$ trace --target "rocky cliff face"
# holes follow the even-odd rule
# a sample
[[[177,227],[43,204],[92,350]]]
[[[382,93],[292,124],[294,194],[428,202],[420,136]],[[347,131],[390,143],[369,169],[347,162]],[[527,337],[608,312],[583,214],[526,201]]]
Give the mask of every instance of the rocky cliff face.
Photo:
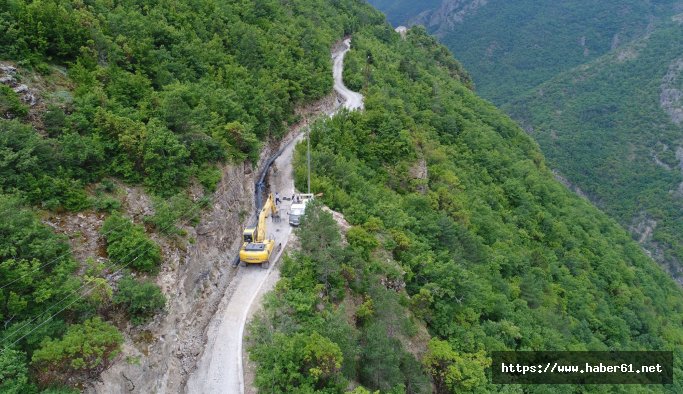
[[[435,34],[442,37],[453,25],[460,23],[469,15],[475,12],[480,8],[488,4],[488,0],[444,0],[438,8],[428,10],[421,13],[409,21],[409,25],[423,25],[431,29],[436,29]]]
[[[256,166],[247,163],[224,165],[222,169],[222,178],[208,208],[202,214],[200,223],[195,227],[181,226],[187,233],[186,241],[179,242],[155,235],[151,235],[162,248],[164,261],[156,281],[168,299],[166,313],[158,316],[152,322],[140,327],[131,327],[125,332],[126,340],[121,354],[110,368],[102,373],[100,380],[87,387],[85,391],[89,393],[178,393],[183,391],[189,373],[193,370],[206,341],[206,329],[224,296],[232,291],[231,284],[239,268],[233,264],[237,257],[243,228],[253,219],[254,207],[254,184],[268,159],[282,146],[290,142],[302,124],[292,125],[291,132],[280,142],[275,141],[264,148]],[[130,188],[127,192],[126,208],[128,215],[134,218],[149,214],[151,203],[140,189]],[[327,113],[336,105],[334,97],[330,96],[298,111],[304,123],[308,117],[318,113]],[[194,197],[199,198],[202,193],[198,190],[193,190]]]
[[[114,365],[102,374],[101,381],[88,388],[87,392],[116,393],[139,392],[181,392],[187,370],[192,367],[204,343],[204,330],[238,269],[232,263],[237,255],[241,231],[253,210],[254,176],[255,172],[250,164],[224,165],[222,179],[207,211],[203,213],[200,224],[195,227],[183,226],[191,242],[179,242],[155,236],[155,240],[162,246],[164,261],[157,281],[168,300],[166,312],[147,325],[127,330],[126,341],[122,354]],[[144,202],[132,210],[145,209]],[[137,202],[145,198],[135,198]]]
[[[669,67],[667,74],[664,77],[662,81],[660,97],[660,104],[663,110],[669,114],[673,123],[680,125],[683,123],[683,57],[680,57],[673,62]]]

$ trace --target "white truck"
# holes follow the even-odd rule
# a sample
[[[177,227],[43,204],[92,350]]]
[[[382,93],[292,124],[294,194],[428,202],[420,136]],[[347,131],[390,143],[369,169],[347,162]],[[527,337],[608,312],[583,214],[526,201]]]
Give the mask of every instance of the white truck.
[[[314,198],[314,194],[295,194],[292,200],[292,204],[290,208],[289,215],[289,224],[292,226],[299,226],[301,218],[305,212],[306,204]]]

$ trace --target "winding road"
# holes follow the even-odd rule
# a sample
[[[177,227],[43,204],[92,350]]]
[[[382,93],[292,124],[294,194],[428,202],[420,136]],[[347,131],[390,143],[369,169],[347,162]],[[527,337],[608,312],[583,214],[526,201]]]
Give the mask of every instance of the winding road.
[[[245,325],[264,293],[273,287],[279,277],[278,264],[272,264],[268,271],[256,266],[242,267],[226,292],[217,311],[207,329],[207,341],[194,372],[190,375],[185,388],[185,393],[245,393],[245,385],[243,359],[243,340]],[[277,171],[270,171],[269,182],[272,191],[278,191],[282,197],[291,196],[294,192],[292,160],[295,145],[304,138],[305,133],[299,132],[297,137],[285,145],[280,154],[274,162]],[[363,110],[363,96],[347,88],[343,82],[343,60],[350,47],[351,39],[347,38],[332,51],[334,86],[335,92],[340,96],[343,107],[349,110]],[[268,235],[273,237],[281,247],[275,259],[279,259],[285,248],[292,232],[285,213],[289,211],[290,201],[285,200],[279,207],[283,213],[281,222],[268,222]],[[337,106],[329,116],[334,115],[340,106]]]
[[[359,93],[352,91],[344,85],[343,78],[343,61],[346,54],[350,48],[351,43],[351,39],[347,38],[342,43],[341,47],[332,54],[333,62],[334,89],[343,99],[343,106],[350,110],[362,110],[364,106],[363,100],[363,96]]]

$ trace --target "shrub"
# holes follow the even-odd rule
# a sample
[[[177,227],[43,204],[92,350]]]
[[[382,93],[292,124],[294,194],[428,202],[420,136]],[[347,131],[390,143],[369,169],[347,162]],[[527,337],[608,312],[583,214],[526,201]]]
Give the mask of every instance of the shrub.
[[[185,147],[172,132],[156,122],[150,122],[148,125],[148,133],[144,145],[143,164],[145,175],[145,185],[158,194],[165,197],[172,195],[180,187],[186,186],[189,175],[187,164],[190,154]]]
[[[57,136],[61,134],[66,122],[66,115],[63,110],[59,107],[54,105],[49,105],[47,109],[44,113],[42,117],[44,127],[50,136]]]
[[[41,348],[34,353],[32,359],[32,365],[36,368],[39,382],[44,386],[55,384],[65,384],[74,380],[85,380],[89,374],[100,371],[107,367],[114,357],[119,354],[123,338],[122,334],[113,326],[97,317],[87,320],[82,324],[71,325],[61,340],[48,339],[43,342]]]
[[[65,169],[65,174],[87,183],[93,182],[99,179],[105,166],[105,147],[101,138],[96,135],[83,136],[74,132],[66,132],[57,138],[58,144],[57,152],[60,160]]]
[[[117,198],[104,195],[96,197],[93,203],[94,208],[98,211],[105,212],[113,212],[119,210],[121,207],[121,202]]]
[[[490,366],[491,360],[487,358],[483,352],[468,354],[460,353],[453,350],[448,342],[433,338],[428,345],[428,350],[423,359],[422,362],[426,370],[432,377],[437,393],[457,392],[464,391],[470,391],[485,383],[487,379],[485,373],[485,369]]]
[[[97,185],[96,190],[99,193],[113,193],[117,191],[118,189],[116,185],[113,180],[109,179],[104,179]]]
[[[213,166],[207,165],[197,171],[196,175],[197,179],[204,188],[206,192],[215,192],[216,188],[222,177],[222,172],[217,168]]]
[[[131,265],[134,269],[145,272],[153,272],[157,269],[158,265],[161,260],[161,251],[158,245],[152,240],[148,238],[141,226],[132,224],[129,219],[125,218],[119,214],[115,213],[105,220],[100,232],[105,236],[107,243],[107,252],[109,257],[115,264],[124,265]]]
[[[34,393],[36,388],[28,383],[28,369],[25,360],[25,355],[19,351],[11,349],[4,349],[0,354],[0,392],[7,394],[19,394]]]
[[[251,349],[251,358],[258,363],[259,370],[257,374],[255,384],[264,391],[281,392],[291,392],[294,388],[298,388],[300,392],[314,392],[316,388],[322,392],[340,392],[346,383],[339,373],[343,360],[343,355],[338,345],[320,334],[314,332],[309,335],[299,333],[291,335],[276,333],[270,346]]]
[[[19,117],[25,117],[28,113],[28,107],[22,104],[17,94],[9,87],[5,85],[0,84],[0,117],[8,118]]]
[[[364,258],[368,258],[371,251],[375,249],[378,245],[376,238],[369,232],[362,227],[354,226],[348,230],[346,236],[349,243],[353,246],[362,249]]]
[[[129,315],[133,324],[139,325],[149,320],[158,312],[164,308],[166,301],[165,297],[158,286],[150,281],[140,281],[128,276],[119,281],[118,290],[114,298],[114,303],[124,308]]]
[[[182,219],[190,219],[198,216],[198,209],[194,207],[192,202],[185,194],[181,193],[167,199],[161,199],[159,198],[154,200],[154,215],[145,217],[144,221],[153,225],[156,231],[168,235],[181,235],[183,230],[175,225]]]
[[[355,314],[356,320],[358,325],[362,325],[365,322],[371,317],[373,316],[374,312],[374,307],[372,299],[368,296],[366,296],[364,301],[358,308]]]

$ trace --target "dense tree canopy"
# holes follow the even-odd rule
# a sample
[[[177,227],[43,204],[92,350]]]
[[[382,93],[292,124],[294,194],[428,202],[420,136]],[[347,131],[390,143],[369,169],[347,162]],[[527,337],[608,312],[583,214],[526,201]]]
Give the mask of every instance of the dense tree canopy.
[[[51,197],[69,209],[83,209],[85,204],[65,204],[62,189],[79,188],[74,182],[89,182],[105,173],[113,173],[131,182],[143,182],[155,193],[166,195],[186,185],[189,177],[198,174],[203,164],[228,159],[255,159],[264,139],[281,136],[288,121],[294,120],[293,107],[321,97],[331,90],[329,48],[333,41],[365,23],[381,20],[379,14],[353,0],[330,3],[322,1],[290,1],[286,7],[274,1],[216,3],[200,0],[180,4],[158,3],[114,3],[98,1],[82,3],[58,0],[46,0],[38,2],[11,1],[0,15],[0,57],[22,60],[20,64],[50,73],[44,62],[69,63],[69,74],[77,86],[71,101],[50,111],[45,125],[61,145],[57,150],[78,146],[88,148],[86,152],[49,162],[39,161],[44,167],[24,168],[36,181],[23,180],[14,185],[30,190],[44,189],[46,182],[54,191],[50,196],[36,195],[35,201],[46,201]],[[3,86],[0,92],[0,111],[22,116],[26,112],[13,93]],[[62,183],[45,177],[47,167],[61,168]],[[21,145],[34,157],[46,152],[26,142]],[[3,122],[3,130],[18,127]],[[33,138],[29,128],[22,139]],[[90,171],[78,171],[85,166]]]
[[[354,32],[354,48],[347,60],[346,84],[366,94],[365,113],[345,113],[315,126],[311,138],[314,165],[313,186],[327,205],[343,212],[352,225],[344,243],[332,218],[313,205],[299,232],[305,247],[282,263],[282,279],[251,331],[251,356],[258,364],[257,387],[274,392],[344,391],[351,383],[386,392],[429,392],[433,386],[441,390],[498,390],[488,383],[489,351],[507,349],[672,349],[681,357],[683,298],[680,291],[615,223],[554,181],[537,147],[515,124],[473,93],[469,76],[445,48],[417,27],[402,41],[365,2],[353,0],[134,2],[128,1],[0,0],[0,56],[19,65],[18,79],[38,74],[51,86],[69,86],[60,92],[42,92],[46,110],[31,113],[10,90],[0,90],[0,273],[0,372],[2,389],[29,392],[55,384],[94,378],[118,353],[123,339],[117,328],[95,315],[114,304],[123,309],[134,322],[142,323],[164,307],[164,297],[150,281],[124,278],[114,292],[106,276],[125,267],[152,274],[160,264],[161,252],[142,227],[120,214],[111,177],[143,186],[156,198],[169,198],[146,223],[161,233],[173,234],[178,216],[169,208],[187,206],[181,192],[194,179],[213,191],[217,162],[255,160],[264,141],[280,137],[295,117],[293,109],[328,94],[332,85],[329,47],[341,37]],[[78,264],[70,254],[67,244],[38,219],[40,214],[89,209],[111,212],[102,231],[109,261]],[[423,323],[435,339],[424,343],[424,354],[406,345],[418,336]],[[297,151],[297,184],[304,182],[303,151]],[[676,384],[661,390],[682,391]]]
[[[369,0],[387,15],[394,24],[418,23],[425,26],[456,54],[473,76],[480,94],[498,105],[507,104],[529,90],[565,71],[589,62],[652,31],[654,25],[680,12],[680,2],[676,0],[659,0],[647,2],[636,0],[575,0],[553,1],[521,0],[489,0],[485,2],[474,0],[449,1]]]
[[[624,227],[661,263],[668,267],[680,281],[683,269],[683,178],[676,152],[683,144],[683,125],[672,122],[669,112],[675,111],[682,86],[679,64],[683,55],[683,30],[679,21],[680,1],[662,0],[647,2],[635,0],[579,0],[551,1],[517,0],[415,2],[410,0],[370,0],[394,22],[404,24],[410,21],[423,24],[454,52],[472,74],[479,94],[499,105],[518,121],[539,143],[550,166]]]
[[[157,272],[162,256],[159,248],[146,232],[154,230],[167,236],[181,235],[177,222],[193,223],[221,178],[218,163],[256,162],[263,144],[278,139],[297,118],[293,109],[329,94],[332,87],[330,49],[334,42],[364,25],[381,22],[382,15],[359,0],[227,1],[194,0],[185,2],[141,1],[0,0],[0,59],[14,66],[13,81],[27,84],[39,101],[31,108],[11,88],[0,83],[0,211],[4,212],[0,229],[0,333],[2,357],[0,377],[10,376],[14,383],[1,389],[31,391],[36,379],[41,389],[53,384],[76,382],[69,375],[94,378],[121,344],[114,327],[92,315],[109,315],[117,306],[136,323],[144,323],[164,307],[165,297],[150,279],[115,279],[130,269],[144,276]],[[94,209],[109,216],[100,232],[106,243],[106,261],[76,262],[67,244],[38,220],[49,215]],[[120,182],[141,185],[151,194],[156,212],[142,220],[148,228],[133,223],[122,212]],[[205,188],[206,197],[190,202],[185,190],[195,180]],[[327,365],[326,353],[312,348],[310,357]],[[322,380],[332,371],[326,367],[316,372]],[[33,359],[33,368],[25,367]]]
[[[320,204],[313,203],[308,205],[297,234],[301,242],[302,250],[285,258],[281,270],[282,279],[278,283],[274,292],[268,295],[263,313],[251,324],[249,332],[250,356],[257,364],[256,386],[263,391],[280,393],[299,392],[343,393],[350,381],[387,393],[427,393],[431,390],[428,379],[415,355],[407,351],[404,343],[415,339],[416,328],[405,304],[405,295],[382,285],[382,281],[391,270],[397,268],[394,263],[371,253],[378,245],[370,234],[365,241],[357,234],[344,246],[337,224],[330,213],[322,210]],[[355,232],[367,234],[360,226]]]
[[[441,47],[420,28],[412,28],[404,42],[386,26],[373,26],[355,34],[346,79],[350,85],[365,92],[366,112],[344,113],[316,125],[311,136],[313,170],[312,187],[331,208],[341,211],[351,223],[369,230],[400,265],[414,312],[423,318],[433,336],[448,343],[435,342],[423,364],[430,375],[447,391],[473,389],[498,390],[481,377],[488,372],[487,354],[494,350],[625,350],[666,349],[680,355],[683,333],[677,323],[683,315],[683,295],[674,283],[615,222],[555,181],[536,144],[513,122],[462,84],[444,64],[433,60]],[[304,150],[298,150],[296,172],[298,185],[305,184]],[[680,387],[661,387],[676,392]]]
[[[562,74],[513,101],[507,108],[514,117],[522,121],[547,155],[551,166],[557,169],[624,227],[633,230],[634,238],[643,240],[646,247],[680,279],[683,268],[683,188],[683,174],[680,161],[683,157],[678,151],[683,145],[683,124],[674,123],[670,114],[663,108],[664,92],[670,89],[674,92],[683,86],[678,65],[683,57],[683,27],[680,23],[670,22],[656,25],[651,34],[615,52],[600,58],[582,67]],[[677,106],[675,99],[669,105],[672,110]]]

